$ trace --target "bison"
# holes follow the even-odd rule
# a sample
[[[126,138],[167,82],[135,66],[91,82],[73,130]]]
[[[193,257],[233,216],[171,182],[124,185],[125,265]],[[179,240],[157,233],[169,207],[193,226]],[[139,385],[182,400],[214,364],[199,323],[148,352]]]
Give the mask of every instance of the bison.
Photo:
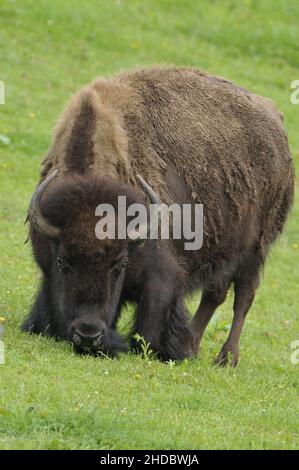
[[[123,306],[129,301],[136,308],[129,344],[132,350],[138,349],[137,333],[146,341],[162,360],[183,360],[197,353],[202,336],[216,308],[224,302],[230,286],[234,286],[234,312],[231,330],[216,360],[218,364],[237,364],[239,357],[239,340],[246,315],[253,301],[259,282],[259,274],[271,245],[282,230],[293,199],[294,172],[282,115],[270,100],[256,95],[224,79],[190,68],[158,67],[122,73],[109,79],[99,78],[83,88],[73,97],[60,118],[55,129],[53,142],[42,164],[41,179],[29,205],[30,238],[35,258],[43,275],[41,286],[29,316],[23,324],[23,330],[70,341],[78,352],[116,356],[120,352],[129,350],[126,340],[115,331]],[[129,239],[101,240],[95,236],[96,208],[100,203],[108,203],[116,209],[119,195],[125,196],[129,204],[144,203],[148,210],[153,203],[203,205],[204,215],[203,247],[198,250],[185,250],[184,240]],[[199,306],[192,321],[184,303],[185,295],[200,289],[202,293]]]

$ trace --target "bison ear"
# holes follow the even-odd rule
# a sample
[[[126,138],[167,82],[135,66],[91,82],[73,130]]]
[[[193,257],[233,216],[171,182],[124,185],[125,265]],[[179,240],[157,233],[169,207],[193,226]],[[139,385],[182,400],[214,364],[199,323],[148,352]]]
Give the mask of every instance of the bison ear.
[[[44,273],[48,273],[50,271],[52,258],[51,242],[49,238],[45,238],[40,232],[31,227],[30,232],[30,237],[33,249],[34,256],[36,261]]]

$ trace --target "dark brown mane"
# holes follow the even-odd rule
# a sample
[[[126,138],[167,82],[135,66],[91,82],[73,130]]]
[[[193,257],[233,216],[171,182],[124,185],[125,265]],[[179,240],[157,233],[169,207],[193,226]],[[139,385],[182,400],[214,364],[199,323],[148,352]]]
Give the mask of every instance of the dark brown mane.
[[[134,187],[120,181],[92,176],[85,176],[73,175],[75,176],[58,179],[47,191],[44,196],[42,202],[41,209],[45,217],[54,226],[61,228],[62,232],[62,237],[65,243],[86,256],[90,257],[100,251],[106,252],[111,250],[112,241],[108,239],[101,241],[96,238],[95,229],[96,224],[99,219],[95,214],[96,207],[101,204],[110,204],[115,210],[116,218],[118,214],[118,196],[125,196],[127,206],[136,203],[146,204],[145,196]]]

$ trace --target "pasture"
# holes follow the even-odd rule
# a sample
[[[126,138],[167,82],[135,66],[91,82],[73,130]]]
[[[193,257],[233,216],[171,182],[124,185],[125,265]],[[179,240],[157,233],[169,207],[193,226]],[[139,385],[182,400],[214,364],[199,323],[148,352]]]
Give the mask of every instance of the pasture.
[[[241,360],[237,369],[213,367],[213,362],[227,335],[232,317],[232,293],[214,316],[203,340],[201,352],[197,359],[179,364],[163,364],[149,357],[123,356],[116,360],[76,356],[68,344],[21,333],[20,325],[32,302],[39,282],[39,274],[33,261],[24,223],[28,202],[39,177],[40,163],[50,143],[53,125],[71,95],[98,75],[106,75],[139,65],[172,64],[198,67],[215,74],[225,76],[249,90],[272,98],[283,112],[293,157],[299,169],[299,105],[290,103],[291,82],[299,78],[298,32],[299,6],[298,1],[242,0],[215,1],[165,0],[57,1],[14,0],[0,3],[0,78],[5,84],[5,104],[0,104],[0,242],[1,254],[0,277],[0,316],[6,318],[6,364],[0,366],[0,449],[296,449],[299,443],[299,366],[291,363],[291,343],[299,338],[299,201],[297,197],[285,231],[271,251],[254,304],[249,313],[241,340]],[[127,332],[132,316],[132,308],[123,313],[120,329]],[[187,299],[190,311],[194,312],[199,302],[199,294]]]

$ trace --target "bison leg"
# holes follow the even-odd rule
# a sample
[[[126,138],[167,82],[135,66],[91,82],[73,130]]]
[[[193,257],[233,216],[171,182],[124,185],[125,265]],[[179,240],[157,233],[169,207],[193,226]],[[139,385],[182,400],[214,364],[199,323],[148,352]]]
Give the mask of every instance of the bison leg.
[[[196,313],[192,320],[193,332],[194,351],[198,351],[200,343],[206,328],[210,320],[218,306],[222,304],[226,298],[227,292],[230,284],[227,280],[227,283],[217,287],[213,288],[213,290],[206,288],[203,291],[200,304]]]
[[[134,338],[134,334],[138,333],[146,342],[150,344],[150,348],[157,354],[159,358],[165,361],[170,360],[181,360],[193,356],[192,339],[192,333],[189,324],[189,319],[184,306],[183,295],[174,298],[170,295],[168,286],[163,287],[162,283],[154,282],[150,288],[145,289],[137,308],[135,325],[132,335],[131,345],[133,350],[140,351],[140,343]]]
[[[37,334],[50,335],[50,328],[49,305],[47,297],[44,286],[43,286],[39,292],[32,307],[29,315],[22,325],[22,330],[26,332],[33,333]]]
[[[228,364],[229,360],[234,368],[238,364],[239,356],[239,343],[241,334],[245,320],[246,315],[254,299],[256,289],[259,283],[259,276],[257,274],[249,279],[240,278],[234,282],[235,284],[234,314],[232,326],[229,335],[216,360],[216,364],[217,364],[222,366]]]

